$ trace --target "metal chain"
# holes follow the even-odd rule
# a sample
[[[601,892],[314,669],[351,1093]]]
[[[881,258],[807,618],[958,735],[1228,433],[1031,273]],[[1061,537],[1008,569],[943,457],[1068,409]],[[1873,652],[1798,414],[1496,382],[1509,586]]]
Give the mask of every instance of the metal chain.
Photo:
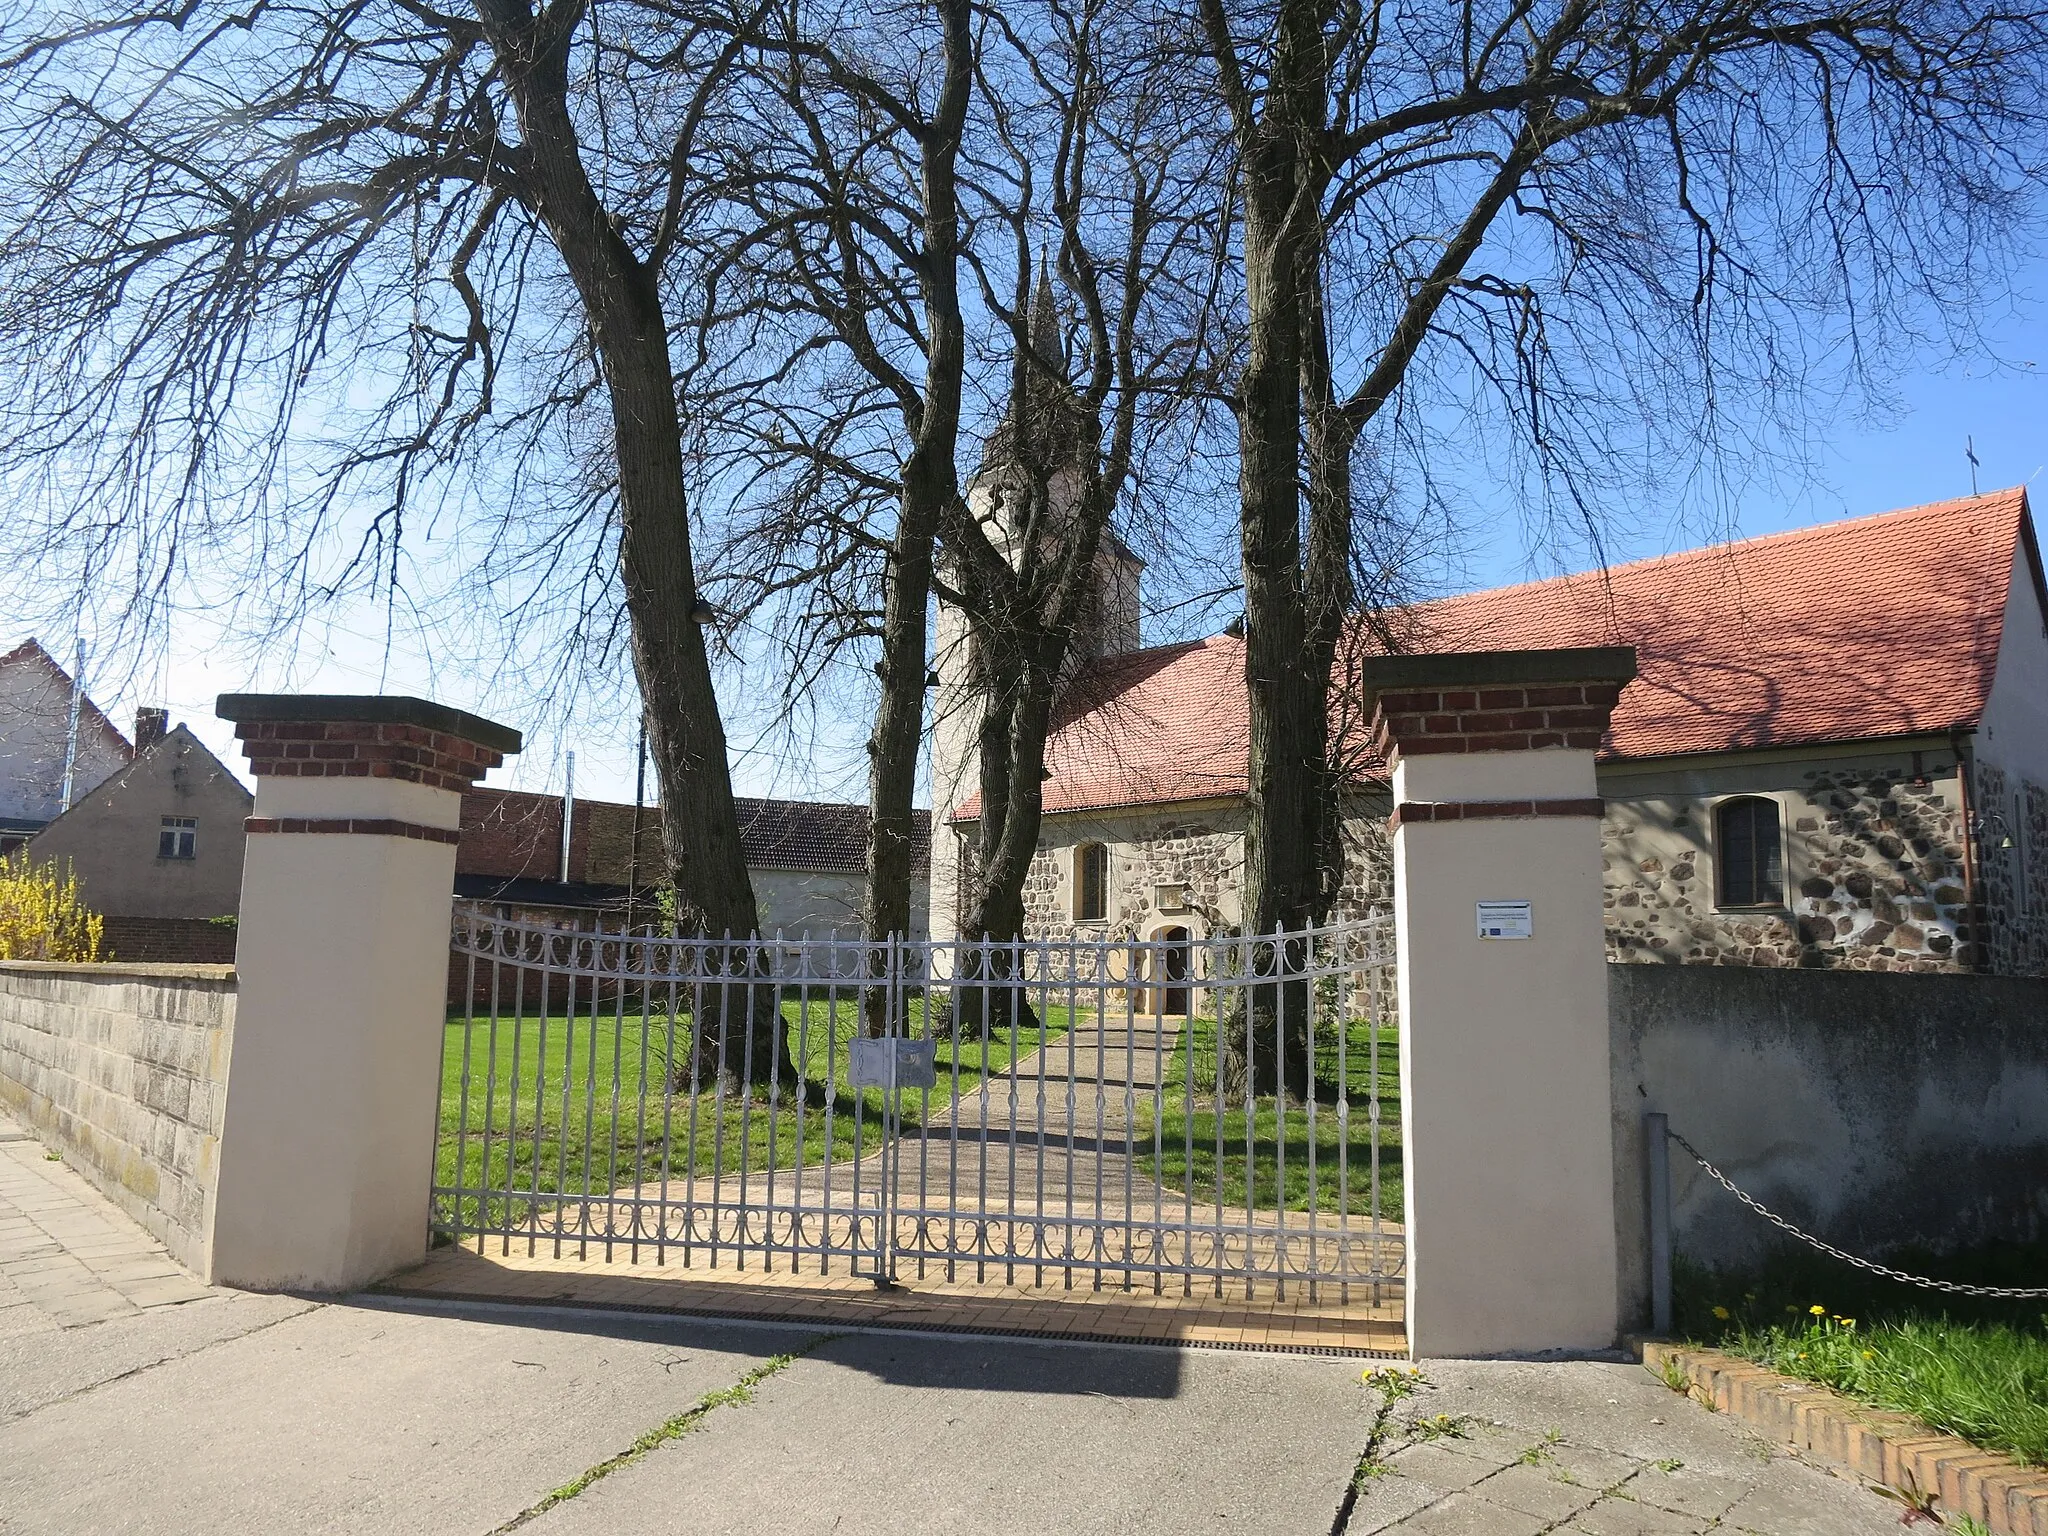
[[[1898,1282],[1949,1294],[1998,1299],[2048,1299],[2048,1287],[2027,1288],[1972,1285],[1909,1274],[1848,1253],[1803,1231],[1734,1184],[1731,1179],[1709,1161],[1680,1134],[1667,1128],[1667,1136],[1686,1152],[1720,1185],[1745,1205],[1788,1234],[1818,1250],[1855,1267]]]

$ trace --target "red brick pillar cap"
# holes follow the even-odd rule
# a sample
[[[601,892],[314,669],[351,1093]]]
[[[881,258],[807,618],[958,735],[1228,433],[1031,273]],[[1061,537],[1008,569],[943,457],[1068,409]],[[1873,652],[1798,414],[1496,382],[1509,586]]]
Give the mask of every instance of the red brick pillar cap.
[[[235,723],[253,774],[259,777],[350,777],[398,780],[462,792],[523,746],[519,731],[442,704],[406,696],[223,694],[217,701],[217,715]]]
[[[1391,769],[1402,756],[1519,751],[1556,747],[1597,750],[1623,688],[1638,674],[1634,647],[1591,647],[1535,650],[1401,655],[1369,658],[1361,664],[1361,689],[1370,708],[1372,744]]]

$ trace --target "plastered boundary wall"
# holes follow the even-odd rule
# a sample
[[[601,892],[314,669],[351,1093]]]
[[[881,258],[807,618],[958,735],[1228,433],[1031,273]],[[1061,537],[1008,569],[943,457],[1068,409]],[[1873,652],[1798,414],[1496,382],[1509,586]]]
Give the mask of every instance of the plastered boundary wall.
[[[1960,974],[1917,975],[1619,964],[1608,967],[1617,1225],[1624,1328],[1641,1328],[1648,1320],[1643,1112],[1655,1110],[1739,1185],[1786,1218],[1848,1252],[1874,1257],[1909,1246],[1941,1251],[1996,1238],[2030,1240],[2048,1231],[2048,980]],[[1716,1267],[1753,1266],[1782,1237],[1714,1183],[1675,1145],[1671,1148],[1674,1248],[1680,1258]]]
[[[231,966],[80,965],[0,961],[0,1102],[196,1273],[207,1274],[226,1078],[237,1000],[235,972]]]

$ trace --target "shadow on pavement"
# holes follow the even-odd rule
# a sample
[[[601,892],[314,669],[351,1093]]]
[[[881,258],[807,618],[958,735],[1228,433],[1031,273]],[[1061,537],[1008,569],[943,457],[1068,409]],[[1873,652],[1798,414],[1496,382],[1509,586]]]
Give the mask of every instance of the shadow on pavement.
[[[358,1294],[318,1298],[332,1305],[369,1311],[398,1311],[456,1317],[481,1325],[538,1329],[602,1340],[681,1345],[715,1336],[720,1347],[766,1359],[820,1338],[828,1341],[811,1351],[811,1356],[864,1372],[891,1386],[953,1390],[1010,1391],[1166,1400],[1180,1395],[1185,1359],[1179,1350],[1151,1347],[963,1336],[923,1335],[894,1329],[863,1331],[838,1329],[828,1324],[766,1323],[678,1316],[625,1316],[558,1306],[531,1306]]]

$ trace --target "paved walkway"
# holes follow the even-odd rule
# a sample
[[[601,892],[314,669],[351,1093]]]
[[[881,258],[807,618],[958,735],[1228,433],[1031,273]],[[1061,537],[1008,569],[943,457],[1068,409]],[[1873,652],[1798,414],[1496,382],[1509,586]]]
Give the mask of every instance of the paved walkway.
[[[1639,1366],[1572,1363],[1441,1362],[1423,1365],[1423,1390],[1396,1405],[1341,1536],[1546,1536],[1692,1536],[1738,1532],[1764,1536],[1877,1536],[1898,1531],[1899,1506],[1770,1446],[1741,1424],[1671,1392]]]
[[[354,1297],[328,1303],[164,1284],[160,1251],[74,1175],[8,1126],[0,1146],[0,1222],[9,1287],[0,1330],[0,1530],[5,1536],[318,1530],[340,1536],[498,1536],[514,1527],[542,1536],[629,1530],[690,1536],[784,1530],[898,1536],[907,1522],[931,1536],[1119,1536],[1166,1531],[1435,1536],[1885,1536],[1897,1530],[1897,1506],[1793,1459],[1624,1363],[1424,1363],[1417,1391],[1385,1415],[1357,1360],[859,1330],[861,1320],[769,1326],[599,1312]]]
[[[159,1307],[182,1305],[210,1294],[171,1259],[164,1249],[71,1169],[55,1159],[16,1122],[0,1112],[0,1338],[82,1326]]]

